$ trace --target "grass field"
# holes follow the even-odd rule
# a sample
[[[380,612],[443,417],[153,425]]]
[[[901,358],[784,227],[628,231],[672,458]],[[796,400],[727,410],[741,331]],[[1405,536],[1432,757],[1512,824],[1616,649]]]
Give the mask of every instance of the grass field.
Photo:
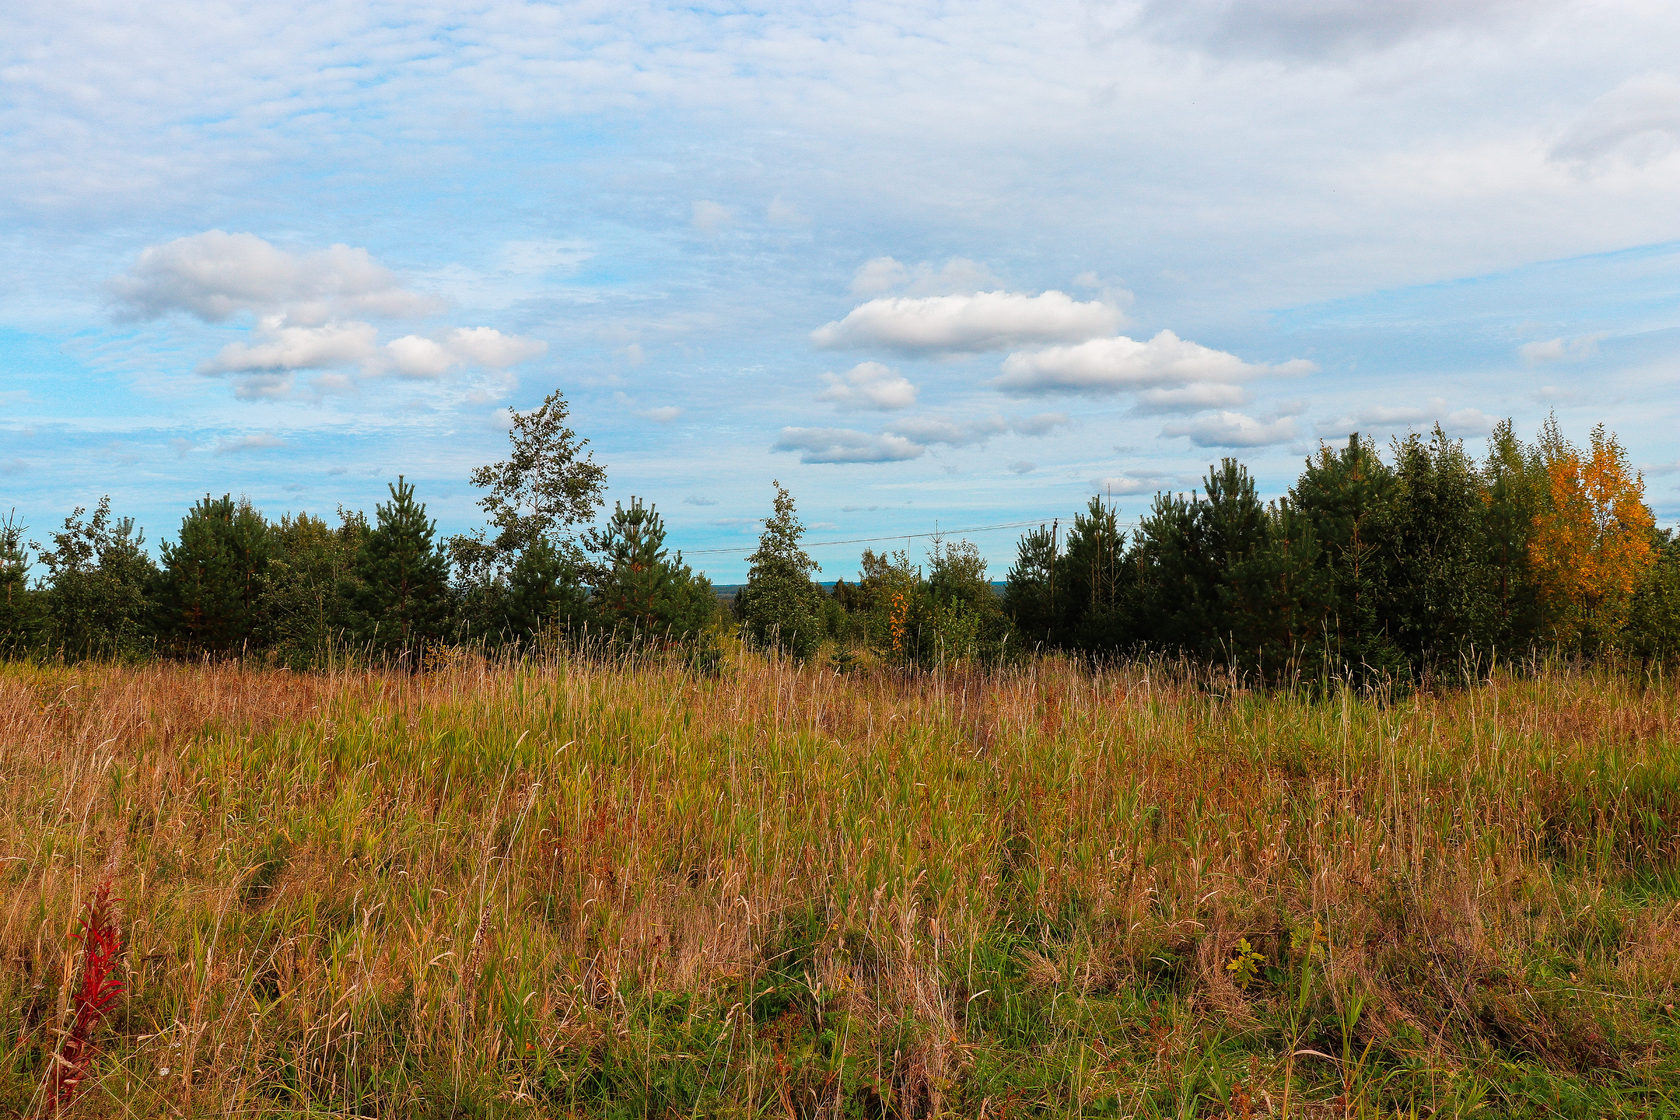
[[[124,989],[95,1033],[91,1072],[65,1114],[92,1116],[1590,1116],[1680,1116],[1680,690],[1666,683],[1557,671],[1395,699],[1244,694],[1143,667],[1093,673],[1056,660],[990,676],[839,675],[739,658],[713,679],[658,665],[456,666],[430,675],[295,674],[230,666],[0,667],[0,1115],[41,1113],[83,965],[75,934],[99,882],[113,882]]]

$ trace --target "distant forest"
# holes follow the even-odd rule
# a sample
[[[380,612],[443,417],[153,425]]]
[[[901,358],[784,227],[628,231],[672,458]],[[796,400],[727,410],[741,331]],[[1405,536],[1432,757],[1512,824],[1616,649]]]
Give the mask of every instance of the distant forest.
[[[1096,659],[1162,655],[1233,669],[1258,682],[1333,678],[1400,681],[1552,655],[1652,664],[1680,655],[1680,538],[1657,526],[1620,443],[1600,426],[1581,448],[1549,420],[1530,443],[1502,423],[1479,460],[1439,429],[1377,447],[1357,435],[1310,458],[1285,498],[1263,503],[1245,466],[1229,457],[1210,469],[1199,491],[1157,495],[1130,538],[1105,500],[1022,536],[1001,598],[971,542],[936,539],[925,557],[865,550],[857,578],[818,586],[792,496],[778,484],[746,582],[727,603],[668,546],[662,517],[639,498],[601,517],[606,472],[568,423],[567,403],[556,391],[537,410],[514,415],[508,458],[472,472],[486,524],[474,532],[442,539],[412,486],[400,477],[372,514],[340,511],[334,523],[302,513],[270,520],[241,498],[205,496],[153,559],[132,523],[101,503],[75,511],[40,543],[13,516],[0,524],[0,652],[33,659],[254,656],[301,668],[357,656],[419,667],[466,645],[504,653],[570,646],[671,651],[714,666],[729,636],[797,658],[828,657],[838,669],[871,663],[927,668],[963,662],[995,663],[1054,649]]]

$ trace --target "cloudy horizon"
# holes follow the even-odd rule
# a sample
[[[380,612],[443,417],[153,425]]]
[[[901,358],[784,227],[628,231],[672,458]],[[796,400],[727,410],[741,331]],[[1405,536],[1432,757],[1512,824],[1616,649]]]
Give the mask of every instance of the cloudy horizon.
[[[1680,359],[1680,63],[1680,11],[1653,3],[1159,0],[1008,5],[720,5],[489,3],[158,4],[141,10],[90,0],[0,16],[0,243],[12,265],[0,282],[0,514],[13,506],[37,539],[105,492],[157,542],[204,492],[244,494],[268,514],[372,507],[402,472],[447,533],[476,523],[468,471],[504,453],[508,415],[560,388],[609,478],[609,503],[637,495],[658,505],[678,546],[719,582],[737,581],[779,478],[818,542],[1006,525],[975,537],[1001,578],[1021,523],[1068,516],[1101,491],[1134,522],[1157,489],[1188,489],[1223,455],[1248,462],[1268,497],[1282,493],[1320,442],[1442,428],[1474,449],[1503,417],[1527,437],[1552,413],[1577,442],[1599,421],[1620,434],[1662,525],[1680,520]],[[823,578],[853,574],[857,546],[822,548]]]

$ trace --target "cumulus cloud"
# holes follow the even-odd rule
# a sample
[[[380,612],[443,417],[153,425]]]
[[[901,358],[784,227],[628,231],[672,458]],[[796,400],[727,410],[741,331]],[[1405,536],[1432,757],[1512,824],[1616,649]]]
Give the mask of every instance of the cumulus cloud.
[[[911,407],[916,403],[917,389],[910,381],[883,364],[871,361],[858,364],[841,376],[826,372],[823,377],[827,387],[818,395],[818,399],[851,409],[895,410]]]
[[[1011,429],[1019,434],[1033,436],[1044,435],[1070,422],[1069,414],[1059,412],[1047,412],[1017,419],[1011,423]]]
[[[332,323],[320,326],[292,326],[276,315],[262,319],[254,333],[255,343],[239,342],[228,344],[213,358],[199,365],[200,372],[209,374],[289,371],[303,369],[322,369],[360,363],[369,360],[376,351],[377,330],[368,322]]]
[[[373,376],[386,373],[414,379],[434,379],[459,368],[503,370],[544,353],[547,343],[485,327],[458,327],[427,334],[405,334],[380,345],[378,328],[364,317],[432,316],[442,309],[437,300],[405,290],[395,275],[362,250],[339,244],[317,252],[293,253],[254,235],[213,230],[143,249],[131,270],[112,281],[112,289],[129,314],[147,319],[178,311],[215,324],[246,313],[256,316],[247,339],[227,344],[198,366],[200,373],[241,375],[234,392],[242,399],[272,399],[290,395],[294,370],[338,370]],[[353,386],[347,373],[329,373],[317,380],[317,392],[345,391]],[[552,243],[521,243],[527,255],[553,261],[556,250]]]
[[[773,449],[800,453],[802,462],[814,464],[873,463],[907,461],[925,454],[925,447],[905,437],[886,433],[874,434],[849,429],[785,427]]]
[[[211,230],[143,249],[132,268],[112,281],[112,291],[125,310],[137,318],[155,318],[177,310],[210,322],[221,322],[241,313],[280,314],[293,323],[315,325],[352,315],[409,316],[432,314],[441,309],[436,299],[405,290],[391,271],[374,261],[367,251],[338,243],[318,252],[291,253],[253,234]]]
[[[1146,342],[1122,336],[1089,339],[1079,343],[1011,354],[1003,363],[1003,374],[992,383],[1003,390],[1024,394],[1060,392],[1110,392],[1158,389],[1186,390],[1204,383],[1233,383],[1267,374],[1296,375],[1317,369],[1312,363],[1298,360],[1272,365],[1251,363],[1229,353],[1185,340],[1165,329]],[[1191,404],[1195,393],[1185,393],[1178,403]],[[1218,390],[1200,389],[1208,397],[1217,398]],[[1160,403],[1175,403],[1172,396],[1157,397]]]
[[[1076,342],[1114,332],[1123,318],[1117,309],[1100,301],[1079,301],[1055,289],[1036,296],[997,290],[963,295],[876,298],[858,306],[842,319],[817,328],[810,337],[819,348],[852,348],[876,345],[912,353],[970,353],[1057,342]]]
[[[1269,446],[1290,442],[1296,438],[1297,430],[1294,418],[1286,415],[1265,421],[1227,409],[1181,423],[1168,425],[1162,435],[1187,438],[1197,446],[1223,448],[1249,448]]]
[[[439,339],[408,335],[389,341],[384,348],[387,368],[401,376],[423,379],[434,378],[464,365],[502,370],[546,352],[547,344],[539,340],[507,335],[493,328],[454,328]]]
[[[1528,364],[1535,365],[1547,363],[1580,361],[1591,357],[1597,352],[1597,344],[1605,337],[1602,333],[1571,338],[1563,337],[1525,343],[1518,347],[1519,354]]]

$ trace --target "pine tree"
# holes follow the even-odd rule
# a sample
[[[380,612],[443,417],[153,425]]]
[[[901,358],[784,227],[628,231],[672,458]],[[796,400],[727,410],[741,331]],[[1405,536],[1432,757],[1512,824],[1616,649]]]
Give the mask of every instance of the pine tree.
[[[1056,567],[1059,551],[1055,526],[1041,525],[1021,535],[1018,543],[1016,560],[1007,573],[1004,597],[1004,608],[1021,638],[1029,647],[1054,646],[1062,639],[1056,609]]]
[[[185,651],[229,652],[243,648],[253,637],[259,621],[260,599],[273,546],[267,523],[246,501],[234,502],[229,494],[215,500],[207,494],[184,518],[177,543],[162,547],[163,570],[158,597],[160,631]]]
[[[599,558],[589,606],[599,623],[613,633],[618,643],[631,645],[693,642],[700,638],[715,616],[718,604],[710,582],[683,563],[679,552],[673,557],[666,552],[664,522],[656,510],[633,497],[629,508],[617,503],[606,527],[589,535],[590,548]]]
[[[427,520],[424,505],[414,499],[414,488],[401,477],[390,488],[391,501],[377,505],[375,525],[362,544],[356,562],[357,586],[355,596],[361,638],[378,648],[397,653],[405,659],[422,651],[426,642],[441,639],[447,623],[449,603],[446,559],[435,543],[435,522]]]
[[[0,524],[0,656],[19,652],[32,646],[39,636],[40,618],[40,594],[29,586],[28,575],[32,561],[23,535],[28,529],[17,520],[14,510]]]
[[[748,640],[757,647],[778,649],[801,660],[816,652],[825,631],[821,590],[809,577],[819,567],[799,545],[805,528],[797,518],[793,498],[777,481],[772,517],[766,518],[757,549],[751,557],[749,575],[737,602]]]
[[[1390,572],[1395,561],[1387,530],[1392,519],[1396,485],[1393,473],[1368,441],[1354,433],[1340,451],[1324,445],[1306,465],[1291,491],[1291,505],[1309,524],[1319,546],[1316,562],[1325,579],[1326,612],[1319,633],[1302,636],[1316,647],[1331,673],[1368,681],[1407,675],[1409,666],[1387,630],[1386,597]]]
[[[1111,653],[1131,643],[1128,613],[1132,567],[1127,562],[1125,534],[1119,529],[1116,508],[1094,495],[1085,510],[1074,517],[1064,550],[1057,561],[1055,584],[1060,614],[1058,625],[1063,643],[1090,653]]]

